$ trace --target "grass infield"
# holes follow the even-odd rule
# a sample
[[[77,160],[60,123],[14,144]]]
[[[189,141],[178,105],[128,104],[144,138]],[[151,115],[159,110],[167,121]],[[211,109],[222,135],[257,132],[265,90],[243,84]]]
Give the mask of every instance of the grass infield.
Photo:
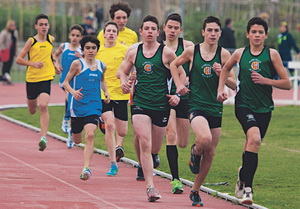
[[[275,108],[272,114],[271,122],[259,152],[259,163],[255,178],[253,187],[254,191],[254,203],[273,209],[292,208],[298,208],[300,200],[300,185],[297,179],[299,175],[300,147],[300,106],[281,106]],[[212,185],[208,187],[234,196],[234,189],[237,178],[237,170],[241,163],[241,159],[245,138],[244,134],[240,125],[234,115],[234,107],[225,105],[222,126],[222,135],[219,143],[211,170],[206,179],[205,183],[229,182],[229,185],[216,186]],[[188,167],[188,162],[190,154],[190,147],[194,142],[194,135],[191,130],[189,146],[186,149],[178,148],[179,154],[179,171],[180,177],[193,181],[194,176],[190,171]],[[39,114],[29,115],[26,108],[21,108],[4,111],[3,114],[32,125],[39,127]],[[49,131],[67,137],[61,130],[61,123],[64,112],[64,107],[49,107],[51,120],[50,122]],[[129,120],[129,129],[124,141],[125,156],[132,159],[137,160],[133,145],[133,129]],[[161,163],[159,170],[170,173],[166,157],[165,143],[160,152]],[[104,135],[97,129],[95,140],[95,147],[106,150]]]

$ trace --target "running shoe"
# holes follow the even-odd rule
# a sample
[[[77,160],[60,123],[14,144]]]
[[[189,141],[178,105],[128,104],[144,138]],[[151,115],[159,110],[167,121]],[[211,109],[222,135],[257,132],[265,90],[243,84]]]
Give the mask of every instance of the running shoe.
[[[192,200],[192,206],[198,207],[202,207],[204,205],[201,201],[201,199],[198,191],[191,191],[190,193],[190,197],[189,195],[191,202]]]
[[[116,160],[118,163],[123,156],[124,158],[124,150],[122,146],[117,146],[116,149]]]
[[[83,180],[88,180],[91,176],[92,175],[90,169],[87,167],[85,167],[81,173],[80,175],[80,179]]]
[[[3,77],[5,78],[2,80],[6,81],[6,84],[11,85],[12,83],[12,79],[9,73],[5,72],[7,73],[4,73]]]
[[[68,138],[66,143],[68,148],[71,149],[74,145],[74,143],[72,138],[72,134],[71,130],[68,134]]]
[[[71,121],[69,117],[65,117],[64,115],[62,122],[62,124],[61,128],[64,133],[67,133],[71,131],[71,126],[70,125]]]
[[[142,166],[140,165],[138,165],[137,169],[137,173],[136,180],[139,181],[145,181],[144,174],[143,173]]]
[[[193,174],[198,174],[200,171],[200,167],[201,155],[198,155],[194,154],[194,150],[196,145],[194,143],[191,147],[191,155],[190,159],[189,164],[190,169]]]
[[[158,154],[152,154],[153,164],[153,168],[158,168],[160,164],[160,158]]]
[[[116,176],[118,172],[118,167],[115,165],[111,165],[109,172],[106,173],[107,176]]]
[[[105,124],[102,118],[103,117],[99,117],[99,128],[102,133],[105,134]]]
[[[47,142],[46,137],[41,137],[41,138],[39,142],[39,151],[44,151],[45,150],[47,146]]]
[[[235,194],[237,198],[242,198],[244,194],[245,185],[244,182],[243,183],[240,179],[240,171],[242,167],[241,165],[238,170],[238,180],[236,184],[235,190]]]
[[[247,205],[252,205],[253,203],[253,195],[251,187],[246,187],[244,190],[243,198],[242,199],[241,203]]]
[[[148,201],[150,202],[154,202],[159,199],[161,198],[161,196],[156,188],[152,187],[148,187],[150,188],[147,188],[146,192],[148,196]]]
[[[183,191],[183,186],[182,182],[177,179],[175,179],[169,183],[172,185],[172,193],[175,194],[181,194],[184,190]]]

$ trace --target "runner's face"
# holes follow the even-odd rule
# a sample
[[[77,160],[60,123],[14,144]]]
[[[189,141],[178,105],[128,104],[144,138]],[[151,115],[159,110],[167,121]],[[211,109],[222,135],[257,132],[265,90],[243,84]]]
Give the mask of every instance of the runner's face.
[[[159,34],[159,31],[157,27],[157,24],[153,22],[147,21],[149,22],[144,22],[143,27],[144,28],[140,29],[140,34],[142,37],[143,41],[147,42],[148,41],[156,41],[157,38]]]
[[[212,22],[214,23],[207,23],[206,26],[205,30],[202,30],[202,36],[204,37],[204,41],[208,43],[209,44],[217,44],[219,39],[221,35],[221,31],[220,26],[216,23]]]
[[[69,35],[70,43],[75,45],[78,44],[80,43],[78,42],[82,39],[82,35],[79,30],[75,29],[73,29],[70,33]]]
[[[104,39],[105,37],[106,41],[115,42],[118,36],[118,31],[116,27],[117,26],[110,24],[112,25],[108,25],[105,30],[104,35]]]
[[[267,38],[268,34],[266,34],[263,26],[262,25],[258,25],[254,24],[256,25],[251,26],[249,33],[247,32],[246,31],[246,36],[249,40],[251,45],[255,46],[259,46],[263,45],[266,38]]]
[[[166,36],[167,39],[172,41],[173,40],[177,39],[180,34],[182,31],[182,29],[179,22],[177,21],[172,20],[168,20],[168,22],[164,25],[164,29]]]
[[[97,45],[91,42],[87,42],[84,47],[83,51],[82,51],[84,55],[84,57],[88,59],[92,59],[95,58],[96,55],[98,50],[97,47]]]
[[[115,12],[113,21],[116,22],[118,26],[120,31],[124,30],[125,26],[126,28],[127,20],[128,20],[127,13],[121,10],[119,10]]]
[[[47,34],[50,27],[50,25],[47,19],[39,19],[37,23],[36,25],[35,23],[35,28],[38,32],[38,33],[42,35],[46,35]]]

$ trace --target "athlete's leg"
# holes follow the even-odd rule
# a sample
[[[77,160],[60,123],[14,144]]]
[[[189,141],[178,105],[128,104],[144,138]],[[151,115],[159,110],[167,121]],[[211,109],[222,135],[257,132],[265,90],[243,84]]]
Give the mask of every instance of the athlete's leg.
[[[149,187],[153,187],[153,163],[151,155],[151,149],[152,145],[151,136],[151,130],[152,126],[151,119],[149,116],[141,114],[136,114],[132,116],[133,126],[135,134],[139,141],[140,149],[140,157],[144,175],[146,182],[146,186]]]
[[[85,134],[85,141],[84,156],[84,167],[90,167],[90,163],[92,158],[92,156],[94,152],[94,134],[96,130],[97,126],[95,124],[89,123],[84,126]]]
[[[72,138],[75,144],[80,144],[82,141],[82,133],[81,132],[77,134],[72,133]]]
[[[177,145],[177,132],[176,127],[177,129],[176,122],[176,113],[174,109],[172,109],[171,108],[170,113],[168,124],[166,128],[166,144],[169,145]]]
[[[114,115],[112,111],[107,111],[102,114],[102,119],[104,120],[105,124],[105,137],[106,145],[108,150],[109,156],[111,162],[116,162],[115,147],[115,119]]]
[[[166,128],[164,127],[160,127],[153,124],[152,125],[152,149],[151,153],[154,154],[158,154],[161,148],[163,141],[165,133]]]
[[[41,93],[38,98],[39,102],[40,116],[40,120],[41,136],[46,136],[47,134],[49,123],[50,118],[48,109],[48,105],[50,97],[50,95],[46,93]]]
[[[211,133],[212,140],[211,144],[208,149],[206,149],[203,151],[201,163],[201,168],[199,174],[197,174],[194,181],[194,186],[193,184],[192,190],[196,191],[200,191],[199,190],[205,179],[211,167],[215,153],[215,151],[221,135],[221,128],[213,128],[215,129],[210,129]]]
[[[176,118],[177,130],[177,141],[178,145],[180,148],[184,148],[188,145],[190,134],[190,123],[188,119],[180,118]]]
[[[36,99],[32,99],[31,101],[31,99],[27,99],[27,104],[28,110],[30,114],[35,114],[37,109],[37,97]]]
[[[128,121],[118,120],[120,119],[115,118],[116,130],[116,145],[118,146],[122,146],[123,144],[124,137],[126,136],[128,129]]]
[[[191,122],[191,127],[192,129],[195,134],[196,140],[196,144],[195,148],[196,154],[200,155],[205,150],[207,150],[211,148],[212,138],[211,130],[210,130],[208,122],[203,116],[196,116]]]

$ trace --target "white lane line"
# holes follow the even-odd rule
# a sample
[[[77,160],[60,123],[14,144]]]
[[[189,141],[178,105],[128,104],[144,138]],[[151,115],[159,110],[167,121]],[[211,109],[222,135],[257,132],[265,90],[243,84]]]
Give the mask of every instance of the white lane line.
[[[73,188],[78,191],[83,193],[97,200],[101,201],[106,204],[118,209],[122,209],[122,208],[114,204],[96,196],[69,183],[50,174],[31,165],[23,161],[8,154],[2,151],[0,151],[0,153],[16,161],[41,173],[66,185]]]

